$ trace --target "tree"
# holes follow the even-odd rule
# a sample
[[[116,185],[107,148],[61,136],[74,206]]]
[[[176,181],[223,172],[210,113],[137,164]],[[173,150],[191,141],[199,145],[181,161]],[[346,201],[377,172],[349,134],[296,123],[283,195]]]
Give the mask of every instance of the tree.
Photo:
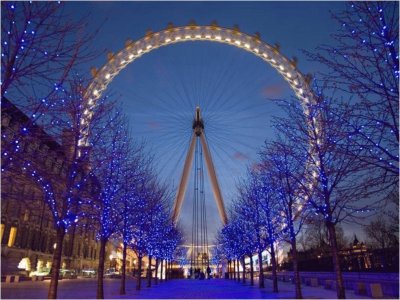
[[[385,207],[386,209],[384,213],[390,225],[391,231],[397,236],[397,240],[398,240],[399,230],[399,188],[397,187],[390,193],[386,199],[386,203]]]
[[[160,241],[168,237],[170,228],[170,215],[167,209],[170,198],[171,199],[166,187],[156,182],[151,182],[150,187],[149,186],[151,192],[147,201],[152,204],[148,206],[146,211],[148,216],[147,221],[147,226],[146,230],[147,234],[146,247],[146,251],[148,256],[149,262],[147,273],[147,287],[151,286],[152,273],[151,264],[153,257],[160,254]]]
[[[302,243],[302,246],[304,251],[312,249],[318,250],[321,253],[330,254],[330,246],[329,237],[327,229],[324,225],[324,219],[318,218],[311,218],[311,220],[307,220],[303,230],[300,238]],[[349,246],[349,242],[348,238],[344,234],[344,229],[339,225],[337,225],[336,230],[336,237],[339,250]]]
[[[242,260],[243,270],[243,274],[242,278],[244,284],[245,282],[245,265],[244,260],[246,255],[252,258],[252,254],[256,251],[255,242],[255,231],[252,222],[246,218],[249,214],[245,214],[246,209],[244,204],[243,198],[239,198],[237,202],[233,205],[233,211],[230,222],[231,234],[234,234],[229,238],[234,238],[235,242],[235,253],[238,260]]]
[[[376,185],[371,173],[365,171],[365,163],[358,159],[353,147],[352,137],[348,135],[348,123],[342,121],[350,118],[352,111],[348,104],[326,96],[316,88],[314,100],[303,107],[295,102],[286,103],[283,107],[287,113],[288,118],[277,118],[275,122],[277,128],[291,143],[296,148],[298,153],[303,152],[307,160],[305,174],[297,183],[302,183],[306,208],[309,213],[321,216],[328,231],[337,283],[337,293],[339,298],[345,298],[345,293],[339,259],[336,235],[336,225],[345,220],[351,220],[355,221],[361,217],[361,213],[367,213],[377,208],[377,203],[369,196],[383,187]],[[340,117],[336,112],[341,111]],[[351,151],[353,155],[349,155]]]
[[[367,236],[370,240],[371,245],[375,248],[386,249],[392,247],[398,247],[398,240],[397,236],[393,232],[391,227],[382,215],[377,218],[364,227],[364,230]]]
[[[169,209],[168,218],[164,218],[164,224],[161,228],[163,233],[161,238],[157,244],[157,247],[155,248],[156,258],[161,261],[161,277],[163,273],[164,260],[165,262],[165,270],[166,278],[167,280],[169,270],[168,266],[174,257],[180,256],[180,251],[178,250],[178,246],[182,245],[183,241],[183,233],[181,229],[178,225],[174,224],[170,218],[171,214],[171,210]]]
[[[91,41],[95,34],[85,34],[86,23],[83,19],[74,22],[72,17],[64,13],[63,8],[64,4],[55,2],[47,3],[34,1],[14,2],[2,1],[1,6],[2,24],[1,91],[2,102],[4,97],[18,105],[16,106],[30,117],[26,122],[22,122],[17,130],[20,134],[13,137],[13,141],[2,147],[2,156],[13,157],[14,162],[20,158],[20,152],[17,147],[20,137],[25,135],[37,125],[41,126],[45,130],[51,130],[53,122],[51,112],[68,88],[68,81],[74,80],[73,75],[79,65],[92,59],[96,56],[89,47]],[[10,161],[6,158],[1,165],[3,170],[8,168]]]
[[[181,241],[181,234],[178,230],[172,223],[169,216],[169,212],[167,209],[170,198],[166,188],[159,184],[156,177],[151,173],[147,173],[136,188],[137,194],[135,198],[137,201],[135,205],[139,217],[131,228],[131,238],[130,245],[135,252],[138,258],[138,269],[136,289],[141,290],[141,283],[142,261],[144,256],[149,255],[149,265],[153,256],[157,255],[158,258],[167,259],[172,259],[175,249]],[[148,279],[150,283],[151,278],[149,274]]]
[[[296,298],[302,298],[300,275],[299,276],[297,253],[297,243],[296,238],[302,228],[305,218],[305,212],[303,208],[306,193],[303,192],[304,187],[302,180],[305,171],[307,154],[305,155],[289,140],[280,139],[282,140],[266,144],[262,152],[262,160],[263,172],[266,183],[276,196],[275,204],[277,207],[276,212],[281,218],[280,222],[281,230],[281,238],[287,241],[291,246]]]
[[[399,158],[398,154],[399,144],[399,39],[399,3],[395,1],[365,1],[347,2],[345,10],[332,16],[341,25],[337,33],[333,35],[333,43],[318,47],[316,53],[308,53],[311,59],[329,67],[323,78],[332,88],[340,90],[347,97],[353,99],[351,114],[342,120],[349,125],[347,131],[352,138],[353,149],[349,153],[368,165],[371,173],[385,185],[387,194],[396,189],[399,183]]]
[[[141,180],[149,173],[151,161],[145,154],[143,151],[143,145],[136,147],[131,147],[136,151],[130,151],[124,172],[125,173],[122,179],[122,196],[117,208],[121,221],[118,230],[118,235],[121,236],[123,247],[122,271],[120,293],[121,295],[125,294],[126,272],[126,263],[127,249],[133,238],[132,233],[133,228],[138,221],[143,215],[136,208],[137,201],[141,198],[138,192],[138,188],[141,184]]]
[[[84,34],[87,27],[85,19],[74,21],[72,17],[63,11],[64,4],[55,2],[48,3],[32,1],[18,2],[3,1],[1,5],[2,25],[2,60],[2,82],[1,97],[6,96],[11,99],[18,99],[22,101],[36,101],[50,97],[61,88],[73,67],[85,62],[95,57],[88,47],[93,35]]]
[[[239,190],[241,204],[242,208],[240,212],[241,216],[246,220],[252,224],[248,232],[253,234],[252,241],[249,246],[258,253],[259,266],[260,272],[260,287],[264,287],[263,275],[262,252],[268,248],[271,256],[273,285],[273,291],[278,293],[277,268],[275,250],[275,246],[278,235],[278,227],[280,226],[279,217],[276,204],[276,198],[272,197],[274,192],[271,188],[271,183],[266,172],[251,170],[249,169],[247,179]]]
[[[56,298],[61,256],[65,234],[73,224],[78,224],[86,218],[85,214],[87,207],[95,205],[93,199],[97,193],[98,187],[95,179],[90,171],[91,166],[96,169],[97,165],[90,165],[90,151],[98,145],[99,140],[90,133],[91,148],[81,144],[81,133],[87,125],[81,121],[85,111],[82,102],[84,81],[76,77],[63,87],[62,92],[54,96],[46,120],[50,123],[45,136],[54,138],[48,141],[48,145],[61,142],[62,154],[62,161],[56,163],[51,155],[47,157],[40,157],[40,152],[36,152],[35,138],[39,131],[44,131],[41,126],[33,125],[22,132],[24,136],[18,135],[14,153],[21,153],[17,156],[13,155],[4,155],[9,161],[9,167],[23,174],[29,174],[35,184],[43,191],[43,200],[52,217],[57,234],[56,241],[56,247],[53,257],[51,279],[49,289],[49,298]],[[93,129],[97,126],[100,131],[107,127],[107,122],[104,118],[105,114],[109,107],[101,100],[93,113]],[[19,147],[19,141],[26,143],[25,147]],[[48,167],[43,169],[43,163]],[[7,169],[2,171],[7,173]]]
[[[99,166],[92,171],[99,183],[100,189],[98,199],[99,205],[99,209],[94,211],[92,216],[98,229],[97,237],[100,241],[98,272],[97,293],[97,298],[100,299],[104,298],[103,278],[104,272],[105,250],[107,243],[112,236],[117,234],[119,222],[121,216],[117,208],[120,204],[124,195],[123,182],[130,152],[130,140],[128,134],[126,118],[117,111],[111,111],[108,117],[108,122],[107,131],[102,130],[101,132],[94,131],[99,141],[99,146],[92,150],[91,162]]]
[[[234,267],[233,265],[233,277],[236,281],[237,276],[236,271],[236,260],[241,257],[243,252],[242,249],[242,242],[241,237],[238,233],[239,229],[241,232],[241,229],[235,219],[235,218],[239,217],[232,210],[230,213],[229,222],[222,227],[219,237],[219,244],[223,245],[223,250],[229,262],[233,260]]]

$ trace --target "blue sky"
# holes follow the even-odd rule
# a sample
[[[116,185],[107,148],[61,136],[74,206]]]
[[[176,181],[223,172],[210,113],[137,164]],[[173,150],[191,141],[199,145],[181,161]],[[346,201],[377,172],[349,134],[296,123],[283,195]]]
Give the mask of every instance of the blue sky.
[[[246,167],[252,165],[257,158],[257,153],[266,139],[273,139],[273,132],[270,126],[271,119],[281,113],[271,102],[271,98],[286,98],[293,95],[287,84],[272,67],[249,53],[231,46],[204,42],[187,42],[160,48],[145,55],[124,69],[109,86],[107,93],[121,102],[125,113],[129,116],[133,136],[137,141],[146,140],[147,146],[155,156],[157,169],[161,178],[173,188],[178,184],[191,133],[191,123],[196,105],[200,105],[203,113],[207,138],[217,171],[226,208],[235,196],[236,183],[245,175]],[[127,39],[138,40],[149,30],[157,31],[165,28],[169,21],[178,26],[186,25],[190,20],[194,20],[200,25],[208,25],[214,20],[223,27],[231,27],[237,23],[241,31],[251,34],[259,32],[263,41],[272,44],[279,43],[283,54],[290,58],[295,56],[299,59],[298,68],[304,73],[316,73],[322,67],[306,59],[302,50],[313,51],[319,44],[332,43],[330,36],[339,27],[331,18],[330,12],[344,9],[344,2],[113,2],[68,2],[65,9],[75,18],[85,16],[92,31],[101,28],[93,43],[96,50],[116,52],[122,49]],[[206,176],[206,196],[209,239],[213,241],[213,236],[221,224]],[[191,180],[188,187],[180,221],[187,232],[191,232],[193,185]],[[96,59],[90,66],[100,68],[106,61],[105,55]],[[83,72],[89,72],[89,66]]]

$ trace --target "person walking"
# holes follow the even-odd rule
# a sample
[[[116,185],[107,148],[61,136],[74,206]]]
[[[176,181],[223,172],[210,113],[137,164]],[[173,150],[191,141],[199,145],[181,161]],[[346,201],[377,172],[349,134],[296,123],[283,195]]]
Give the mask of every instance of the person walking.
[[[206,270],[208,279],[212,278],[211,277],[211,268],[208,266]]]

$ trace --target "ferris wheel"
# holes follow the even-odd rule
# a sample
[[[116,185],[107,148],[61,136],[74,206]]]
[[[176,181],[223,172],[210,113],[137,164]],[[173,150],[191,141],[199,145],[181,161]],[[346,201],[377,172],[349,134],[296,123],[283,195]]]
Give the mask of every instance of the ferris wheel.
[[[210,186],[205,183],[203,194],[207,200],[202,209],[208,210],[208,220],[204,220],[204,227],[217,217],[209,210],[216,207],[209,202],[217,203],[222,225],[227,221],[224,202],[228,203],[235,193],[235,184],[237,180],[256,157],[258,149],[268,137],[268,118],[276,112],[271,111],[273,105],[265,99],[278,96],[272,92],[263,94],[269,85],[286,86],[300,101],[307,114],[307,105],[315,100],[309,84],[310,78],[302,74],[297,68],[295,60],[291,60],[280,53],[278,46],[272,46],[262,41],[260,34],[250,35],[240,32],[239,27],[225,28],[217,25],[201,26],[192,23],[187,26],[175,27],[170,23],[166,29],[156,32],[147,32],[144,37],[135,41],[128,40],[124,48],[115,54],[109,53],[105,64],[99,69],[92,69],[93,78],[85,93],[85,126],[81,133],[81,144],[86,145],[93,108],[97,101],[108,87],[115,90],[114,83],[121,79],[127,87],[121,93],[133,100],[124,103],[131,107],[133,121],[133,135],[139,138],[145,138],[156,152],[158,171],[177,192],[172,217],[177,222],[182,207],[183,217],[190,221],[191,206],[181,204],[189,201],[193,194],[185,191],[187,184],[196,190],[196,166],[194,172],[193,180],[189,180],[189,171],[184,169],[190,152],[194,153],[192,121],[196,107],[201,107],[207,141],[200,142],[202,154],[206,154],[209,146],[209,161],[213,161],[210,174]],[[181,188],[184,176],[186,179],[185,188]],[[206,162],[209,170],[210,163]]]

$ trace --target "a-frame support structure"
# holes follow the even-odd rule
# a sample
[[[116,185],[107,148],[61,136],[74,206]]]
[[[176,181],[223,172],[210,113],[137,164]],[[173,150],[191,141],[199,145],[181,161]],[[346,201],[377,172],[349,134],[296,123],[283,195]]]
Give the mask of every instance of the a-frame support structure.
[[[187,186],[190,170],[191,170],[196,143],[196,139],[199,138],[204,156],[215,200],[217,204],[218,210],[223,224],[227,224],[227,217],[221,192],[210,152],[204,134],[204,124],[200,114],[200,107],[196,107],[195,117],[193,123],[193,133],[190,144],[189,150],[186,157],[180,182],[174,204],[172,215],[173,222],[176,223],[179,216]]]

